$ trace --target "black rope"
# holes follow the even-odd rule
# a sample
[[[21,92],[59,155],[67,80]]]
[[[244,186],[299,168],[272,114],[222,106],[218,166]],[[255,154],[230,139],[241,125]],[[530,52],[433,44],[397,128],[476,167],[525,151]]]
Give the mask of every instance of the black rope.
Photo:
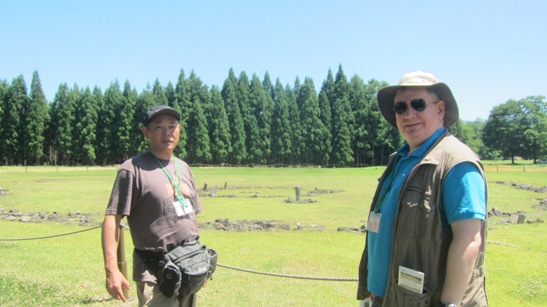
[[[356,278],[338,278],[324,277],[302,276],[295,275],[281,274],[265,272],[258,271],[246,269],[235,267],[218,263],[217,262],[217,266],[218,266],[239,271],[258,274],[263,275],[279,277],[299,279],[315,280],[334,281],[358,281],[358,279]]]
[[[229,269],[250,273],[269,276],[289,278],[300,279],[314,280],[333,281],[358,281],[358,278],[337,278],[325,277],[303,276],[293,275],[264,272],[231,266],[218,263],[217,266],[223,267]],[[10,238],[4,239],[0,238],[0,242],[5,241],[22,241],[33,240],[46,239],[64,236],[71,235],[88,231],[89,231],[103,227],[101,225],[94,227],[85,229],[72,232],[53,235],[36,237],[26,238]],[[128,227],[123,224],[121,224],[122,227],[129,229]]]
[[[10,238],[4,239],[0,238],[0,241],[20,241],[33,240],[46,239],[64,236],[80,233],[103,227],[100,225],[98,226],[82,230],[75,231],[73,232],[65,233],[54,235],[36,237],[26,238]]]

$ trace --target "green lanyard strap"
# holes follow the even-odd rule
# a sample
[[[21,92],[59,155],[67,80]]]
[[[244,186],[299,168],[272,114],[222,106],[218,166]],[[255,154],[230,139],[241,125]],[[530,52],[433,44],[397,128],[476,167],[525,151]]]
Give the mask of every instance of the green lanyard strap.
[[[179,186],[174,180],[165,167],[157,157],[152,153],[152,156],[161,167],[163,171],[166,175],[172,184],[175,190],[175,195],[178,200],[184,207],[188,207],[188,204],[184,198]],[[178,171],[179,182],[183,181],[182,180],[181,174],[182,174],[176,158],[172,157],[175,163],[176,168]]]

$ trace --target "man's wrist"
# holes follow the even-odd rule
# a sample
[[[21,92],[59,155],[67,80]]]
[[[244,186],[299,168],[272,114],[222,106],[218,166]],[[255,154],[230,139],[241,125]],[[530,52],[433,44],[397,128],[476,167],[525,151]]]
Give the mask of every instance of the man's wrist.
[[[117,264],[105,264],[105,272],[107,277],[115,273],[119,272],[119,268],[118,268]]]

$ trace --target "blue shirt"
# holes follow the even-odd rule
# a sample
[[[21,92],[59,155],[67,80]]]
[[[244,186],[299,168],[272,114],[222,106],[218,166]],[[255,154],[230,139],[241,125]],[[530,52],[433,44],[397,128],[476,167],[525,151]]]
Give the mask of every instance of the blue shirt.
[[[392,236],[393,226],[398,207],[398,197],[403,184],[408,174],[423,158],[430,148],[444,132],[446,128],[440,128],[418,148],[409,155],[410,148],[406,143],[397,151],[398,161],[391,174],[387,176],[381,188],[378,200],[379,211],[382,215],[378,233],[368,231],[368,274],[367,279],[368,289],[371,293],[384,297],[387,285],[391,258]],[[453,167],[446,178],[442,194],[441,215],[443,226],[448,227],[452,223],[459,220],[473,218],[485,219],[486,207],[485,201],[486,197],[485,182],[481,174],[475,165],[471,163],[462,163]]]

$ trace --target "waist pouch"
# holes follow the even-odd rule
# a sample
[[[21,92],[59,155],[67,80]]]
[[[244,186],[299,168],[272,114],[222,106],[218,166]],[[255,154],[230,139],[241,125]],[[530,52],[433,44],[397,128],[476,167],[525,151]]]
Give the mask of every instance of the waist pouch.
[[[177,296],[181,297],[195,293],[200,290],[215,271],[218,256],[216,251],[205,246],[198,241],[193,241],[178,246],[163,256],[163,259],[159,261],[158,277],[160,290],[167,297]]]

